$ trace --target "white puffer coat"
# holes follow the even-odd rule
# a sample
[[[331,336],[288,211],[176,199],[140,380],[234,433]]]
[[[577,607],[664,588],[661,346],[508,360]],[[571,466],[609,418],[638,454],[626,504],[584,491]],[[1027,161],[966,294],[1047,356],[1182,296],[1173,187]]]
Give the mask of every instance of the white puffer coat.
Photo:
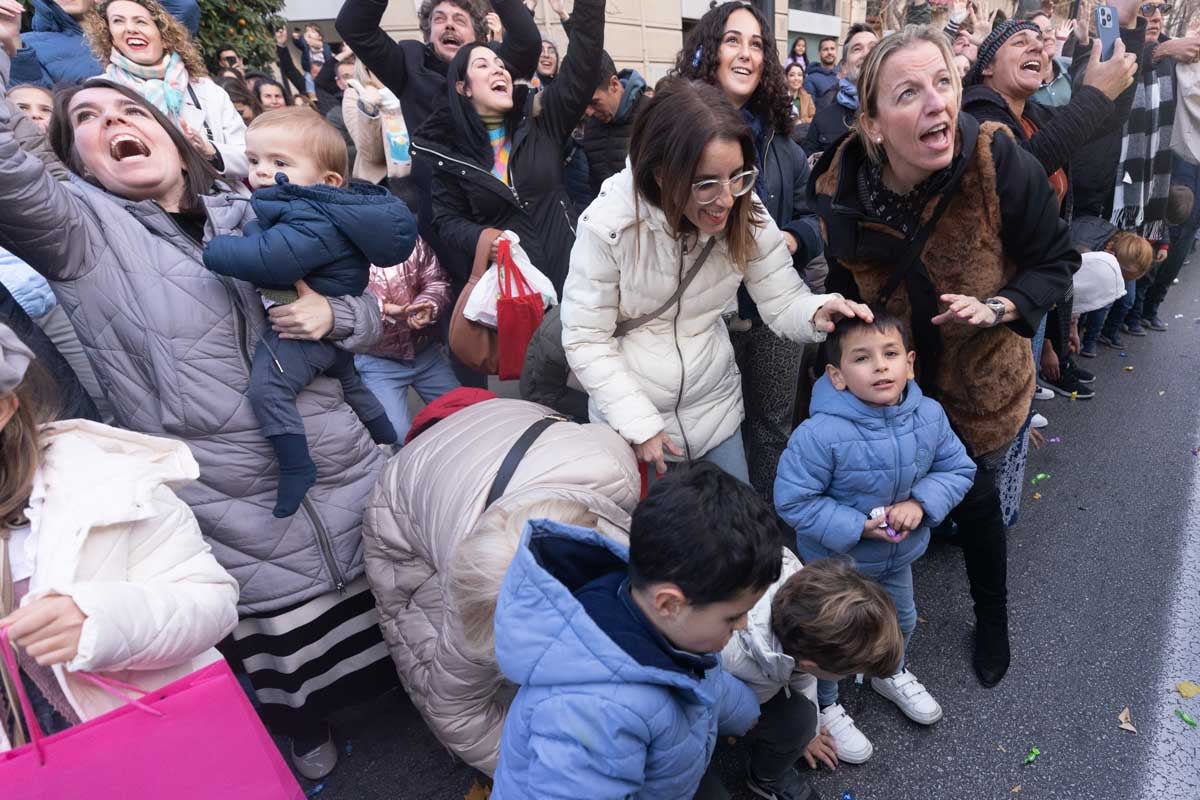
[[[150,692],[221,658],[214,646],[237,625],[238,582],[216,562],[191,510],[172,490],[197,479],[200,468],[184,443],[127,431],[84,420],[70,420],[46,425],[41,433],[42,459],[34,479],[33,496],[42,498],[40,510],[30,516],[37,556],[23,606],[46,594],[68,595],[85,615],[77,655],[70,663],[52,668],[64,693],[79,718],[87,721],[126,703],[75,675],[78,671],[96,672]],[[0,730],[0,752],[9,746]]]
[[[779,579],[772,584],[749,613],[746,628],[735,632],[721,653],[722,666],[728,672],[743,681],[755,694],[760,704],[765,703],[783,689],[802,693],[816,706],[818,701],[816,677],[797,669],[795,659],[783,652],[782,646],[771,625],[772,603],[779,588],[794,574],[802,569],[800,561],[791,550],[784,548],[782,569]]]
[[[820,306],[839,295],[811,295],[795,270],[784,239],[757,199],[753,200],[765,221],[756,238],[759,249],[742,276],[731,260],[724,241],[719,241],[676,307],[619,339],[613,336],[617,323],[655,311],[670,298],[708,239],[703,237],[685,257],[661,210],[639,197],[636,208],[631,168],[627,168],[604,182],[601,193],[581,217],[562,301],[563,345],[572,370],[589,395],[592,419],[607,422],[629,442],[639,444],[665,430],[691,459],[699,458],[737,431],[743,418],[741,379],[722,314],[733,309],[738,287],[743,280],[763,319],[777,335],[799,342],[823,341],[825,335],[815,330],[811,320]]]
[[[473,658],[466,649],[462,627],[450,595],[450,573],[458,548],[491,518],[528,502],[559,498],[578,500],[601,518],[600,532],[624,543],[631,513],[640,496],[640,479],[631,448],[607,426],[561,422],[548,427],[526,453],[502,497],[485,511],[483,507],[497,471],[513,443],[536,421],[554,412],[546,407],[520,400],[494,399],[458,411],[415,438],[389,462],[368,502],[363,525],[366,573],[379,608],[383,634],[408,695],[438,739],[459,758],[490,775],[495,771],[505,714],[513,694],[493,660]]]

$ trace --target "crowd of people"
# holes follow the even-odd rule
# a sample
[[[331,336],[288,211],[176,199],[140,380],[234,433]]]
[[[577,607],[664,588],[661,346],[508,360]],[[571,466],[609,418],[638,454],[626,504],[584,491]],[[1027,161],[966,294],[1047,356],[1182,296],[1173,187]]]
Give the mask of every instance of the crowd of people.
[[[745,737],[747,788],[767,800],[816,798],[802,768],[865,763],[875,747],[838,700],[840,679],[857,673],[916,724],[934,725],[944,710],[905,660],[917,624],[913,567],[937,531],[960,541],[976,620],[972,666],[983,687],[1000,684],[1010,665],[1006,531],[1017,521],[1026,455],[1046,424],[1034,399],[1094,397],[1095,376],[1080,363],[1168,325],[1159,313],[1200,228],[1200,129],[1182,93],[1200,68],[1200,36],[1168,37],[1165,0],[1114,0],[1121,35],[1105,54],[1087,20],[1056,20],[1049,8],[985,21],[969,0],[936,21],[928,2],[910,3],[893,31],[858,22],[841,38],[777,43],[769,20],[749,2],[715,4],[688,33],[671,72],[655,85],[605,52],[605,0],[550,3],[570,42],[561,54],[520,0],[425,0],[417,11],[423,40],[395,40],[380,27],[388,0],[345,0],[330,43],[319,26],[274,31],[276,62],[253,69],[233,44],[200,53],[195,0],[36,0],[31,30],[22,30],[22,3],[0,0],[0,628],[17,645],[18,675],[0,672],[0,750],[24,744],[30,732],[11,687],[24,686],[42,730],[56,733],[109,711],[116,702],[79,676],[94,671],[151,691],[222,657],[244,678],[264,725],[288,742],[295,771],[316,781],[337,767],[330,715],[402,685],[440,742],[493,780],[493,797],[730,797],[710,761],[722,735]],[[447,340],[482,272],[518,246],[553,294],[523,351],[519,400],[487,392],[489,375]]]

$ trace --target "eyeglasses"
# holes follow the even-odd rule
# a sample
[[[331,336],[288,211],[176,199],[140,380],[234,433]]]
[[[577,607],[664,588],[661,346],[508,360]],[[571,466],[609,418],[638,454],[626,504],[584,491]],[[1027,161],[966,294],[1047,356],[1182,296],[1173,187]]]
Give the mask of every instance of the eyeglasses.
[[[751,168],[735,175],[727,180],[710,179],[693,183],[691,188],[693,197],[700,206],[709,205],[720,198],[724,189],[728,188],[732,196],[736,198],[746,194],[754,187],[758,174],[757,168]]]
[[[1139,8],[1142,15],[1147,16],[1155,12],[1156,10],[1164,15],[1172,11],[1173,7],[1172,3],[1143,3]]]

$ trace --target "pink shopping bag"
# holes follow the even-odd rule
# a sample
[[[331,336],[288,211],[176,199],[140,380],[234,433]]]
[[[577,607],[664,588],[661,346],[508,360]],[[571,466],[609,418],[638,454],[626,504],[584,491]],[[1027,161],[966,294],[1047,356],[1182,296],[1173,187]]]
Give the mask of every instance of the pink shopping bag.
[[[5,795],[30,800],[63,800],[70,797],[106,800],[212,800],[216,798],[253,798],[257,800],[303,800],[304,794],[226,663],[220,660],[136,700],[121,689],[142,693],[142,689],[88,673],[75,673],[102,688],[129,700],[129,704],[51,736],[45,736],[38,726],[20,679],[15,682],[31,743],[0,754],[0,786],[6,787]],[[11,676],[19,674],[6,629],[0,631],[0,655]]]

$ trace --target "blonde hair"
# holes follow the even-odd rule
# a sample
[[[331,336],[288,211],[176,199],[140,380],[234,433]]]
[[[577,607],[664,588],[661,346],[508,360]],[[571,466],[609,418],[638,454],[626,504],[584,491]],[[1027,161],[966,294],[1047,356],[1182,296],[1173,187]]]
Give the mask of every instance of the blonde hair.
[[[156,0],[128,0],[146,9],[160,33],[165,51],[178,53],[188,73],[190,81],[209,76],[208,71],[198,48],[191,38],[185,26],[172,15]],[[104,0],[85,13],[81,21],[87,40],[100,63],[105,66],[110,62],[113,44],[107,20],[107,11],[110,5],[118,0]]]
[[[822,670],[842,675],[859,673],[883,677],[894,674],[903,656],[904,642],[893,602],[880,585],[857,572],[846,559],[828,558],[812,562],[791,576],[777,591],[772,603],[771,625],[786,654],[797,660],[811,660]]]
[[[35,360],[28,366],[24,379],[14,392],[18,404],[14,414],[0,432],[0,525],[16,519],[27,506],[41,455],[40,426],[54,418],[57,408],[55,385],[48,374]]]
[[[953,62],[954,54],[942,31],[932,26],[921,26],[911,25],[881,39],[863,63],[858,81],[859,115],[853,127],[855,133],[870,159],[877,164],[883,161],[883,150],[867,133],[862,120],[877,117],[879,85],[886,61],[894,54],[922,43],[933,44],[940,52],[951,80],[957,105],[961,109],[962,85],[958,69]]]
[[[600,517],[580,501],[557,498],[536,501],[503,510],[489,512],[477,527],[459,544],[454,553],[449,582],[451,597],[460,618],[465,641],[475,657],[489,662],[494,661],[494,617],[501,583],[517,549],[526,524],[533,519],[548,519],[565,524],[594,528],[599,524]]]
[[[1115,256],[1120,266],[1123,278],[1127,281],[1141,279],[1149,270],[1154,260],[1154,248],[1148,240],[1130,231],[1118,231],[1107,242],[1104,249]]]
[[[321,170],[334,172],[345,180],[349,179],[348,151],[344,140],[338,130],[311,107],[290,106],[264,112],[252,121],[246,131],[267,130],[283,130],[288,132],[297,146],[312,156]]]

